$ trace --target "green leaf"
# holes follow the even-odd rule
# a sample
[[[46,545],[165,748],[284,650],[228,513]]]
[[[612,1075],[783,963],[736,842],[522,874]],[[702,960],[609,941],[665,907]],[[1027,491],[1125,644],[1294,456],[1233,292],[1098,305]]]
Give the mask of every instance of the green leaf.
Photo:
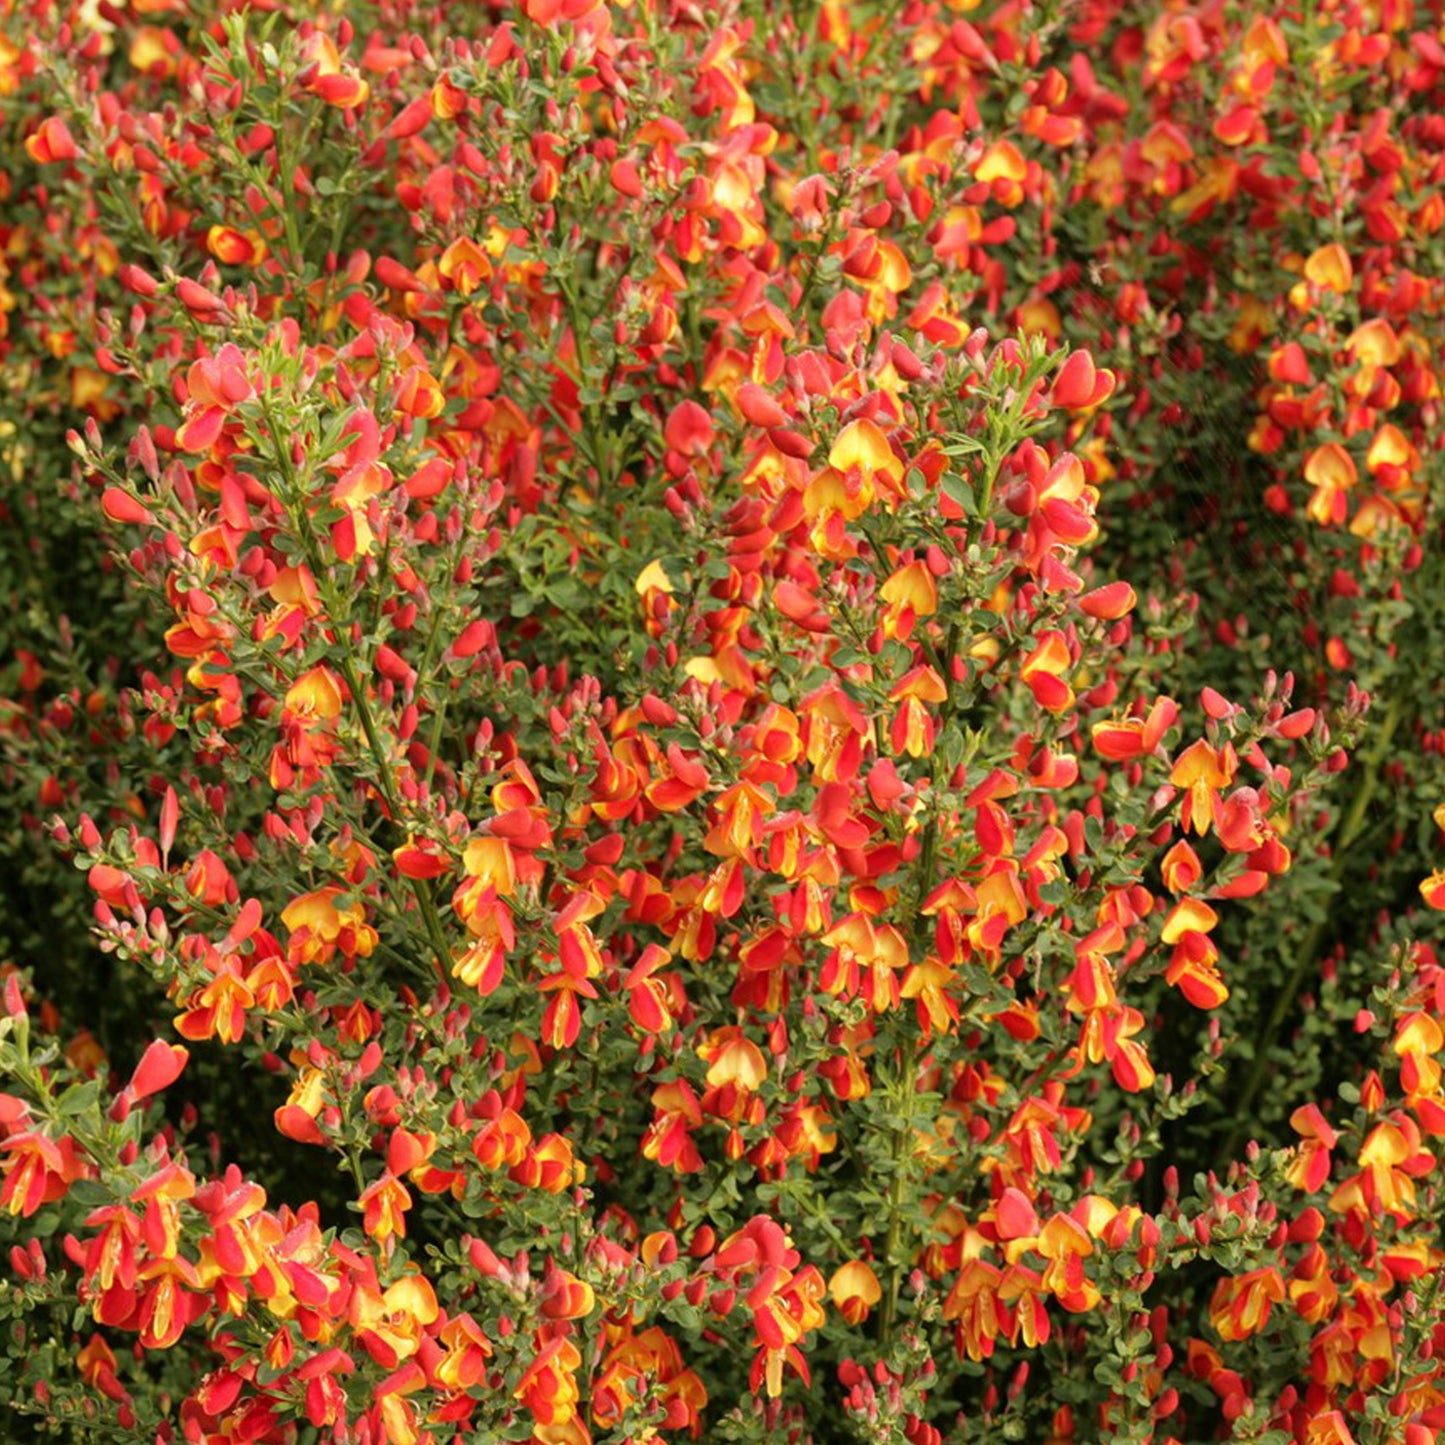
[[[97,1109],[100,1096],[100,1085],[98,1080],[88,1080],[65,1091],[57,1101],[57,1107],[62,1116],[69,1118],[78,1118]]]
[[[977,506],[974,489],[967,479],[958,474],[951,473],[945,475],[941,482],[941,488],[945,496],[955,503],[969,517],[975,517],[977,513]]]

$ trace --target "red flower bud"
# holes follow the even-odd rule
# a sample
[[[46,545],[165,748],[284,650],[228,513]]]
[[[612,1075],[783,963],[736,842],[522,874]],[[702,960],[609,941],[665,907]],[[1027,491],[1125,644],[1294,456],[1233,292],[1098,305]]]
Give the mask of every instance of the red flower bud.
[[[784,427],[788,419],[787,413],[772,395],[757,383],[747,382],[738,387],[735,398],[739,410],[752,425],[764,428]]]
[[[641,177],[635,165],[627,158],[620,158],[613,162],[609,172],[609,178],[613,187],[620,195],[630,198],[642,197],[643,185]]]
[[[102,494],[101,503],[102,509],[111,520],[120,523],[143,524],[153,523],[154,519],[152,515],[141,503],[119,487],[108,487]]]
[[[128,1086],[128,1091],[135,1100],[144,1099],[169,1087],[180,1075],[189,1057],[188,1050],[183,1046],[170,1044],[157,1040],[150,1045],[137,1066]]]
[[[74,160],[79,153],[75,142],[65,123],[61,118],[52,116],[43,120],[35,132],[25,140],[25,149],[31,159],[39,165]]]
[[[1115,380],[1112,371],[1096,369],[1089,352],[1080,350],[1070,354],[1054,381],[1052,395],[1054,404],[1073,410],[1083,409],[1100,404],[1113,392]]]

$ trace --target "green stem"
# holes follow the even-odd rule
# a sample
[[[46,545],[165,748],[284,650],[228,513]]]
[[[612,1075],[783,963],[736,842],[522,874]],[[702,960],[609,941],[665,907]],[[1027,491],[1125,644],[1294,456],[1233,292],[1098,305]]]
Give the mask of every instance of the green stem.
[[[1002,458],[995,448],[990,447],[983,452],[983,486],[978,499],[977,510],[980,535],[988,525],[997,478],[1002,464]]]
[[[888,1198],[888,1219],[884,1249],[885,1280],[880,1319],[880,1349],[885,1358],[891,1353],[897,1326],[898,1307],[903,1275],[908,1262],[902,1258],[904,1215],[909,1157],[913,1140],[913,1116],[916,1094],[919,1046],[915,1036],[906,1044],[901,1062],[901,1124],[894,1134],[892,1145],[892,1170]]]
[[[901,1062],[901,1119],[892,1139],[892,1171],[888,1195],[888,1218],[883,1255],[886,1278],[880,1316],[880,1345],[885,1358],[892,1350],[897,1327],[898,1307],[903,1276],[911,1260],[903,1257],[904,1208],[907,1196],[908,1167],[914,1146],[914,1113],[917,1095],[917,1077],[921,1052],[920,1041],[915,1032],[904,1047]],[[927,927],[921,906],[932,890],[940,830],[939,814],[935,811],[926,824],[919,855],[910,914],[920,929]],[[941,726],[947,726],[954,703],[950,660],[944,683],[948,691],[941,713]],[[957,634],[956,625],[949,630],[948,651],[952,650]]]
[[[1445,1280],[1445,1271],[1435,1269],[1423,1300],[1417,1300],[1416,1309],[1405,1316],[1400,1340],[1395,1350],[1394,1368],[1386,1399],[1391,1402],[1399,1398],[1406,1369],[1419,1370],[1425,1365],[1419,1353],[1424,1340],[1432,1334],[1437,1322],[1442,1284]],[[1376,1422],[1374,1437],[1376,1445],[1385,1445],[1393,1438],[1396,1427],[1393,1420],[1387,1418]]]
[[[329,580],[301,484],[274,418],[268,396],[262,391],[259,404],[275,450],[278,465],[287,484],[292,516],[310,568],[332,623],[339,626],[337,600]],[[395,779],[350,648],[350,639],[337,639],[342,643],[337,660],[346,683],[376,771],[379,786],[392,821],[399,824],[404,812]],[[451,951],[431,896],[421,879],[407,878],[407,883],[414,897],[435,956],[433,963],[439,978],[445,980]]]
[[[440,637],[440,625],[446,611],[445,606],[438,606],[432,619],[421,662],[418,669],[419,687],[426,687],[430,681],[437,681],[442,689],[436,704],[428,739],[428,755],[424,786],[429,790],[435,777],[442,730],[451,695],[448,678],[430,679],[430,672]],[[453,585],[470,530],[463,524],[459,531],[447,574],[448,585]]]
[[[363,686],[356,672],[354,660],[348,651],[341,654],[341,667],[377,771],[378,780],[390,814],[394,821],[399,821],[403,811],[389,762],[385,755]],[[420,879],[408,878],[408,883],[417,903],[430,942],[436,954],[435,965],[439,977],[446,978],[446,962],[451,958],[451,951],[431,894]]]
[[[1248,1126],[1250,1110],[1270,1072],[1269,1047],[1288,1016],[1298,993],[1317,968],[1331,929],[1331,912],[1328,908],[1305,935],[1295,965],[1279,994],[1259,1036],[1260,1043],[1243,1090],[1232,1106],[1236,1121],[1222,1150],[1221,1163],[1225,1168],[1233,1158]],[[1332,861],[1329,873],[1333,893],[1339,893],[1348,863],[1350,849],[1363,830],[1368,810],[1379,788],[1382,768],[1389,754],[1390,745],[1403,716],[1403,693],[1397,691],[1390,700],[1378,739],[1365,760],[1365,769],[1350,805],[1331,841]]]

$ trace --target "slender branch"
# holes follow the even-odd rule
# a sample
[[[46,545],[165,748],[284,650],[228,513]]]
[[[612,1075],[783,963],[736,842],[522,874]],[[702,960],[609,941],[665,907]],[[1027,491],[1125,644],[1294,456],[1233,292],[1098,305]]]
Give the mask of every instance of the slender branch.
[[[338,621],[337,599],[325,567],[301,485],[275,422],[269,400],[264,391],[260,395],[260,406],[294,510],[293,519],[306,555],[306,559],[333,623]],[[348,642],[339,650],[338,661],[373,762],[382,796],[392,821],[399,823],[404,811],[395,779]],[[421,879],[407,878],[407,883],[416,901],[430,943],[435,953],[434,966],[439,978],[445,980],[451,952],[432,897]]]
[[[919,1056],[919,1041],[914,1035],[905,1046],[901,1063],[901,1123],[894,1133],[891,1152],[892,1170],[888,1198],[888,1220],[884,1247],[885,1283],[880,1316],[880,1348],[885,1359],[891,1351],[895,1335],[904,1264],[901,1259],[908,1164],[913,1140],[913,1123]]]
[[[1249,1112],[1270,1073],[1270,1048],[1290,1012],[1300,990],[1317,969],[1324,948],[1331,936],[1332,910],[1328,906],[1303,939],[1294,967],[1275,1000],[1274,1006],[1258,1036],[1259,1046],[1243,1090],[1232,1106],[1236,1120],[1220,1154],[1224,1164],[1236,1157],[1237,1148],[1249,1126]],[[1339,893],[1347,869],[1350,849],[1364,828],[1368,810],[1378,790],[1392,739],[1403,717],[1403,692],[1396,690],[1389,703],[1379,736],[1365,761],[1365,769],[1348,810],[1331,840],[1332,860],[1329,875],[1334,895]]]

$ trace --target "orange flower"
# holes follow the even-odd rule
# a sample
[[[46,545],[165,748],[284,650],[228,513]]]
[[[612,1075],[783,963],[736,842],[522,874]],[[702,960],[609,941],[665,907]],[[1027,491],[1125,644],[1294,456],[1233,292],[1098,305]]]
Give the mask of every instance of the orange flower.
[[[147,1048],[124,1091],[133,1100],[145,1099],[171,1086],[179,1077],[189,1057],[189,1052],[184,1047],[156,1040]]]
[[[321,768],[332,763],[339,749],[333,724],[344,706],[340,681],[329,668],[317,667],[305,673],[293,683],[284,696],[280,718],[281,740],[273,751],[270,768],[271,784],[278,789],[290,786],[298,769],[303,784],[315,783]],[[303,613],[292,610],[289,615],[298,622]]]
[[[200,1281],[194,1266],[183,1257],[153,1257],[137,1270],[136,1280],[145,1286],[140,1292],[140,1306],[138,1318],[138,1339],[146,1349],[163,1350],[175,1345],[187,1327],[205,1313],[210,1303],[206,1296],[199,1293]]]
[[[533,1136],[530,1127],[514,1109],[499,1107],[499,1111],[482,1125],[472,1143],[472,1152],[484,1168],[494,1170],[516,1166],[524,1161]],[[495,1101],[497,1096],[493,1093],[490,1097]]]
[[[895,755],[906,754],[916,758],[926,756],[932,751],[934,740],[934,724],[926,705],[943,703],[947,697],[947,689],[941,677],[931,666],[922,665],[912,669],[894,685],[889,694],[890,700],[901,703],[890,730],[890,742]]]
[[[829,993],[849,997],[856,995],[864,981],[875,1014],[896,1007],[901,995],[897,974],[909,963],[908,947],[902,935],[893,925],[877,924],[865,914],[853,912],[822,936],[821,942],[833,950],[824,964],[819,979],[819,986]]]
[[[407,1273],[383,1291],[362,1279],[353,1286],[348,1314],[349,1320],[360,1341],[373,1357],[386,1368],[392,1368],[417,1352],[427,1328],[439,1318],[440,1310],[435,1293],[429,1281],[420,1273]]]
[[[467,297],[492,275],[491,259],[484,250],[468,237],[460,237],[449,245],[443,253],[437,266],[438,273],[460,296]]]
[[[357,899],[338,906],[338,900],[346,896],[346,889],[332,885],[294,899],[282,912],[282,921],[291,933],[288,956],[293,964],[327,964],[339,951],[344,958],[369,957],[379,939],[376,930],[367,924],[364,905]]]
[[[999,1294],[1001,1270],[978,1257],[965,1260],[944,1302],[943,1319],[955,1322],[965,1355],[976,1363],[989,1358],[993,1354],[996,1341],[1005,1328],[1006,1310]]]
[[[648,1033],[663,1033],[672,1026],[671,1006],[673,990],[668,986],[672,980],[655,976],[671,959],[670,953],[658,945],[650,943],[623,982],[627,992],[629,1015],[638,1027]]]
[[[875,422],[863,417],[850,422],[838,435],[831,446],[828,457],[829,467],[844,477],[849,495],[862,499],[853,515],[858,515],[871,501],[875,484],[894,490],[900,486],[904,468],[885,435]]]
[[[1020,677],[1029,687],[1039,705],[1049,712],[1057,714],[1067,710],[1074,702],[1074,692],[1063,677],[1071,665],[1070,649],[1062,633],[1050,631],[1040,635],[1038,644],[1023,661],[1020,668]]]
[[[1172,846],[1161,861],[1160,868],[1163,881],[1170,892],[1177,894],[1184,892],[1196,885],[1202,876],[1203,869],[1198,856],[1186,840],[1181,839]]]
[[[278,1132],[298,1142],[320,1144],[324,1140],[316,1121],[326,1103],[324,1072],[316,1067],[301,1071],[292,1087],[287,1102],[275,1111],[275,1121]]]
[[[1375,1126],[1362,1144],[1358,1158],[1360,1171],[1338,1187],[1330,1198],[1330,1209],[1340,1213],[1357,1209],[1372,1210],[1376,1207],[1401,1219],[1408,1218],[1415,1205],[1414,1177],[1428,1172],[1435,1164],[1435,1156],[1422,1148],[1419,1127],[1408,1115],[1401,1112]]]
[[[78,1155],[74,1141],[68,1136],[53,1140],[36,1130],[25,1130],[0,1141],[0,1154],[4,1155],[4,1183],[0,1190],[0,1204],[13,1216],[29,1217],[38,1211],[42,1205],[63,1198],[73,1181],[89,1176],[90,1169]],[[0,1102],[8,1097],[0,1094]]]
[[[1393,1047],[1401,1062],[1400,1079],[1410,1107],[1424,1127],[1432,1133],[1442,1132],[1436,1127],[1445,1117],[1445,1097],[1441,1093],[1442,1067],[1435,1057],[1445,1046],[1445,1032],[1435,1018],[1424,1012],[1416,1012],[1399,1021]]]
[[[770,1398],[781,1396],[784,1367],[790,1363],[807,1380],[807,1365],[797,1343],[806,1333],[823,1325],[826,1315],[821,1302],[826,1289],[822,1276],[814,1266],[809,1265],[794,1275],[786,1268],[776,1271],[781,1280],[761,1302],[754,1303],[758,1293],[756,1288],[749,1296],[756,1338],[760,1347],[751,1372],[752,1388],[764,1382]]]
[[[1218,790],[1231,784],[1237,767],[1237,760],[1232,745],[1227,743],[1218,749],[1202,739],[1190,745],[1177,759],[1169,777],[1170,783],[1187,791],[1180,813],[1181,825],[1201,835],[1209,831],[1211,823],[1217,826],[1220,816],[1221,802]]]
[[[612,1430],[644,1391],[658,1391],[666,1402],[668,1424],[696,1435],[699,1412],[707,1403],[706,1391],[693,1371],[684,1369],[677,1343],[656,1326],[634,1333],[628,1328],[609,1350],[598,1372],[593,1376],[590,1401],[593,1423]]]
[[[659,1085],[650,1098],[656,1115],[643,1140],[642,1152],[645,1157],[680,1174],[698,1172],[704,1166],[691,1132],[701,1126],[703,1119],[701,1105],[695,1093],[684,1079]]]
[[[1019,879],[1017,863],[1004,858],[976,888],[977,912],[965,929],[965,938],[990,966],[996,967],[1001,960],[1001,949],[1008,930],[1028,917],[1029,905]]]
[[[1000,139],[989,146],[973,167],[975,180],[994,187],[994,196],[1001,204],[1012,207],[1023,199],[1022,183],[1028,175],[1028,165],[1019,149],[1008,139]]]
[[[1437,910],[1445,910],[1445,869],[1437,869],[1419,884],[1419,892],[1428,906]]]
[[[400,1239],[406,1236],[406,1211],[412,1204],[411,1196],[402,1183],[390,1174],[386,1174],[369,1186],[359,1197],[358,1201],[363,1207],[363,1225],[365,1232],[379,1244],[384,1243],[394,1235]]]
[[[563,1270],[553,1267],[547,1274],[543,1282],[541,1300],[541,1314],[548,1319],[563,1320],[585,1319],[596,1307],[596,1297],[591,1285]]]
[[[485,1379],[488,1361],[492,1354],[492,1345],[470,1314],[462,1313],[451,1316],[435,1336],[446,1349],[446,1354],[436,1368],[436,1375],[443,1385],[454,1391],[463,1391],[477,1386]]]
[[[409,416],[420,419],[429,420],[439,416],[445,407],[445,395],[436,379],[424,367],[412,366],[402,376],[397,386],[395,401],[397,409]]]
[[[888,607],[882,618],[885,636],[906,638],[910,635],[915,620],[932,616],[938,609],[937,583],[927,564],[922,561],[914,561],[894,571],[880,586],[879,595]]]
[[[828,1288],[831,1299],[849,1325],[858,1325],[867,1318],[871,1310],[881,1299],[882,1289],[876,1274],[869,1264],[861,1260],[853,1260],[841,1266],[830,1278]]]
[[[1304,275],[1311,284],[1321,289],[1339,294],[1348,293],[1353,283],[1353,268],[1349,254],[1339,242],[1332,242],[1317,248],[1305,262]]]
[[[1372,372],[1376,368],[1394,366],[1401,359],[1402,349],[1398,336],[1388,321],[1381,317],[1373,317],[1357,326],[1346,341],[1348,355]]]
[[[1166,974],[1166,981],[1178,987],[1197,1008],[1215,1008],[1228,999],[1229,992],[1214,966],[1219,955],[1207,935],[1217,922],[1217,915],[1208,904],[1199,899],[1185,898],[1177,903],[1162,926],[1161,942],[1175,947]]]
[[[206,958],[207,964],[215,970],[211,981],[184,999],[185,1012],[174,1018],[175,1027],[182,1037],[195,1041],[218,1037],[222,1043],[236,1043],[245,1033],[245,1011],[257,1001],[249,980],[243,976],[241,958],[233,954],[223,958],[217,955]]]
[[[1285,1300],[1285,1286],[1279,1271],[1271,1266],[1236,1277],[1221,1280],[1215,1290],[1210,1307],[1211,1323],[1222,1339],[1231,1342],[1243,1340],[1263,1329],[1268,1321],[1273,1306]]]
[[[1152,755],[1158,747],[1164,735],[1177,719],[1178,707],[1172,698],[1162,697],[1154,702],[1146,718],[1133,717],[1105,721],[1093,724],[1091,734],[1095,749],[1104,757],[1112,761],[1125,761]]]
[[[915,1001],[919,1025],[927,1033],[950,1034],[959,1022],[959,1005],[947,990],[956,980],[955,971],[935,957],[930,956],[905,970],[900,990],[902,998]]]
[[[1112,1075],[1117,1083],[1128,1092],[1138,1092],[1150,1088],[1154,1082],[1156,1074],[1145,1047],[1134,1036],[1144,1031],[1145,1020],[1138,1010],[1125,1007],[1116,1019],[1111,1019],[1106,1034],[1106,1056],[1110,1059]]]
[[[1358,474],[1354,461],[1348,452],[1337,443],[1325,443],[1312,451],[1305,461],[1304,477],[1315,488],[1307,507],[1309,516],[1321,525],[1338,525],[1344,521],[1347,513],[1347,492],[1356,485]]]
[[[531,1414],[539,1426],[554,1427],[567,1425],[573,1418],[581,1395],[573,1373],[581,1366],[581,1354],[566,1337],[557,1337],[542,1346],[522,1376],[513,1394]]]
[[[1093,1244],[1083,1226],[1067,1214],[1056,1214],[1046,1223],[1038,1236],[1037,1251],[1049,1261],[1042,1275],[1042,1287],[1052,1294],[1067,1311],[1079,1313],[1094,1309],[1101,1297],[1097,1287],[1087,1278],[1082,1261],[1094,1253]]]
[[[1355,1438],[1350,1430],[1342,1412],[1337,1410],[1317,1415],[1311,1419],[1307,1427],[1306,1445],[1356,1445]]]
[[[330,37],[321,31],[310,36],[303,48],[301,57],[306,69],[303,73],[305,88],[329,104],[341,109],[354,109],[364,104],[369,96],[369,84],[358,75],[343,68],[338,49]]]
[[[1317,1243],[1311,1243],[1305,1250],[1291,1274],[1288,1290],[1290,1301],[1301,1317],[1312,1324],[1321,1324],[1333,1314],[1338,1303],[1339,1291],[1331,1276],[1331,1262],[1329,1254]]]
[[[1085,350],[1076,350],[1070,354],[1054,379],[1051,393],[1054,404],[1072,410],[1088,410],[1100,405],[1111,395],[1115,385],[1114,373],[1107,369],[1097,369],[1089,352]]]
[[[548,1193],[559,1194],[583,1182],[586,1177],[586,1168],[576,1159],[571,1145],[567,1139],[555,1133],[549,1133],[536,1142],[535,1147],[529,1149],[522,1160],[509,1169],[507,1177],[527,1188],[534,1188]]]
[[[1311,1104],[1296,1109],[1290,1117],[1290,1125],[1304,1140],[1285,1175],[1295,1188],[1312,1193],[1322,1188],[1329,1178],[1331,1165],[1330,1152],[1336,1145],[1338,1137],[1316,1105]]]
[[[36,129],[25,141],[25,149],[31,160],[38,164],[47,164],[75,159],[79,153],[75,142],[64,120],[56,116],[44,118]]]
[[[768,1073],[766,1058],[756,1044],[744,1037],[737,1026],[728,1026],[713,1031],[697,1048],[698,1055],[710,1065],[705,1079],[711,1089],[731,1085],[753,1093],[761,1086]]]
[[[486,997],[495,991],[502,982],[507,955],[515,946],[516,937],[511,911],[493,887],[477,888],[478,880],[472,879],[458,887],[453,904],[463,917],[474,942],[453,960],[451,970],[454,976]]]
[[[255,266],[264,261],[268,253],[264,239],[255,230],[241,231],[232,227],[213,225],[207,233],[206,242],[207,248],[216,259],[226,265],[245,266]]]

